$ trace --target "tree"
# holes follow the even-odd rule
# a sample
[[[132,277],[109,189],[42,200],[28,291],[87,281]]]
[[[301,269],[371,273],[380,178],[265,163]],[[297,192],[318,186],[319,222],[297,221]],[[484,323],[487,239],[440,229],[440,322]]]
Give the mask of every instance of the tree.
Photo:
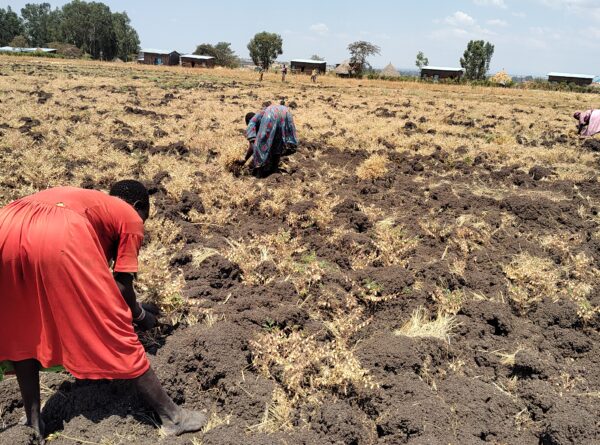
[[[318,55],[312,55],[310,59],[316,61],[325,61],[325,59]]]
[[[494,53],[495,46],[490,43],[482,40],[475,41],[471,40],[468,44],[466,51],[460,61],[461,65],[465,70],[465,78],[471,80],[484,80],[489,69],[491,60]]]
[[[25,48],[29,47],[29,43],[26,37],[22,36],[23,35],[18,35],[13,38],[9,44],[9,46],[16,48]]]
[[[21,35],[23,31],[23,27],[21,18],[8,6],[7,9],[0,8],[0,46],[6,46],[16,35]]]
[[[114,35],[116,40],[116,57],[117,57],[125,61],[129,60],[130,56],[138,54],[140,41],[137,31],[131,27],[129,18],[126,12],[122,13],[113,13],[112,18]]]
[[[429,65],[429,61],[428,59],[422,51],[419,51],[419,52],[416,57],[416,64],[417,68],[421,69],[424,67]]]
[[[268,70],[272,63],[276,60],[279,55],[283,54],[283,41],[281,36],[275,33],[261,32],[254,36],[247,46],[251,57],[256,66],[261,66],[263,69]]]
[[[216,65],[231,68],[237,68],[239,65],[239,59],[231,48],[231,43],[225,42],[220,42],[215,45],[205,43],[198,45],[194,54],[197,55],[202,55],[214,57]]]
[[[40,4],[26,4],[21,10],[21,16],[23,20],[24,32],[31,45],[35,47],[43,47],[49,42],[56,39],[57,35],[56,16],[53,12],[49,3],[42,3]]]
[[[368,61],[368,57],[380,54],[380,47],[365,41],[358,41],[349,45],[348,49],[351,55],[350,61],[349,63],[351,68],[352,74],[359,76],[363,74],[366,68],[372,68]]]
[[[75,45],[96,59],[112,60],[117,55],[117,44],[113,26],[112,14],[109,7],[101,3],[92,2],[88,3],[80,0],[74,0],[63,6],[61,26],[62,41]]]

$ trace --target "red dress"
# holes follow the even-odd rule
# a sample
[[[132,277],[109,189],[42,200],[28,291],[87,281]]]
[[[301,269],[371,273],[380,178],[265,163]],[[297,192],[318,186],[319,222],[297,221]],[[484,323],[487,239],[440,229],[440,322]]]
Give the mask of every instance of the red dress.
[[[110,262],[114,260],[114,272],[138,272],[137,256],[143,239],[143,222],[133,207],[121,199],[96,191],[65,187],[50,189],[18,200],[0,210],[0,361],[18,361],[36,358],[45,369],[62,364],[74,377],[82,379],[130,379],[138,377],[148,370],[149,364],[142,346],[132,326],[132,315],[116,284],[109,267]]]

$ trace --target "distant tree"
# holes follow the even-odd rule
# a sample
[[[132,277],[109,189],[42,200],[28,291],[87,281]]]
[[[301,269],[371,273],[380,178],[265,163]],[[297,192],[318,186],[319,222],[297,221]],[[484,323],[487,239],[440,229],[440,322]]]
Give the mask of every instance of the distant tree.
[[[9,44],[9,46],[16,48],[24,48],[29,47],[29,43],[26,37],[22,35],[18,35],[13,38]]]
[[[429,66],[429,61],[428,59],[422,51],[419,51],[419,52],[416,57],[416,64],[417,68],[421,69],[425,66]]]
[[[316,61],[325,61],[325,59],[318,55],[312,55],[310,59]]]
[[[117,44],[113,26],[113,21],[112,14],[109,7],[101,3],[92,2],[88,3],[80,0],[74,0],[63,6],[62,11],[61,32],[63,41],[74,45],[80,48],[85,52],[90,54],[92,58],[99,59],[112,60],[117,54]]]
[[[366,70],[372,68],[368,61],[368,57],[380,54],[380,47],[365,41],[358,41],[349,45],[348,49],[351,55],[350,62],[349,62],[351,69],[353,75],[361,76]]]
[[[120,13],[113,13],[112,16],[113,29],[116,42],[116,57],[128,62],[131,56],[138,53],[140,41],[137,31],[131,27],[129,18],[126,12]]]
[[[475,41],[473,40],[468,43],[466,51],[460,61],[461,65],[465,70],[465,78],[471,80],[484,80],[489,69],[495,47],[491,43],[480,40]]]
[[[44,47],[46,43],[56,39],[58,30],[57,21],[57,13],[53,12],[49,3],[31,4],[27,3],[21,10],[21,16],[23,20],[24,32],[31,45],[35,47]]]
[[[251,57],[255,65],[259,66],[266,70],[268,70],[272,63],[276,60],[279,55],[283,54],[283,41],[281,36],[275,33],[261,32],[254,36],[247,46]]]
[[[235,68],[239,67],[239,59],[231,48],[231,43],[225,42],[220,42],[215,45],[205,43],[198,45],[194,54],[197,55],[202,55],[214,57],[216,65],[231,68]]]
[[[0,7],[0,46],[6,46],[14,37],[23,33],[23,27],[21,18],[8,6],[6,9]]]

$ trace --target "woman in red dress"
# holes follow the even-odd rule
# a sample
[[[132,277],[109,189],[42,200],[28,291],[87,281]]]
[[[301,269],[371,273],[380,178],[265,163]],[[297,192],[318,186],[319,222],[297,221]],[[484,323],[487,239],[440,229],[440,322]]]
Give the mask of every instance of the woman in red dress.
[[[140,182],[128,180],[116,183],[108,195],[102,192],[68,187],[49,189],[18,200],[0,210],[0,363],[7,360],[15,371],[25,407],[28,424],[43,438],[44,426],[40,416],[39,369],[62,365],[78,379],[131,379],[148,404],[158,413],[167,434],[174,435],[201,430],[207,419],[202,413],[183,410],[168,397],[150,366],[132,323],[143,329],[152,329],[156,324],[156,317],[137,302],[132,280],[139,267],[137,259],[144,234],[143,223],[148,218],[150,206],[148,192]]]

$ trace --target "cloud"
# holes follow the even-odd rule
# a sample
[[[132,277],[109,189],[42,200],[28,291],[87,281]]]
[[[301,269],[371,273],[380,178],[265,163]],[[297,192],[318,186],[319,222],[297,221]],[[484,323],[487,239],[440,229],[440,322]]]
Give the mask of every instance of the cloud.
[[[495,33],[485,28],[481,27],[473,17],[462,11],[458,11],[453,14],[443,19],[433,20],[437,24],[446,25],[445,27],[436,30],[430,35],[435,39],[442,39],[455,37],[458,38],[472,37],[473,38],[485,36],[495,35]]]
[[[508,22],[504,21],[506,20],[496,19],[490,19],[492,20],[487,20],[486,23],[487,25],[499,27],[504,27],[508,26]]]
[[[505,0],[474,0],[474,4],[481,6],[492,6],[504,9],[508,8],[507,7]]]
[[[329,28],[326,24],[322,23],[318,23],[311,26],[309,27],[310,31],[323,36],[329,33]]]
[[[461,11],[458,11],[451,15],[445,18],[443,22],[452,26],[458,26],[456,27],[465,26],[470,26],[475,24],[475,19],[469,15]]]
[[[600,0],[538,0],[538,2],[545,6],[555,9],[561,10],[580,15],[593,18],[600,21]]]

